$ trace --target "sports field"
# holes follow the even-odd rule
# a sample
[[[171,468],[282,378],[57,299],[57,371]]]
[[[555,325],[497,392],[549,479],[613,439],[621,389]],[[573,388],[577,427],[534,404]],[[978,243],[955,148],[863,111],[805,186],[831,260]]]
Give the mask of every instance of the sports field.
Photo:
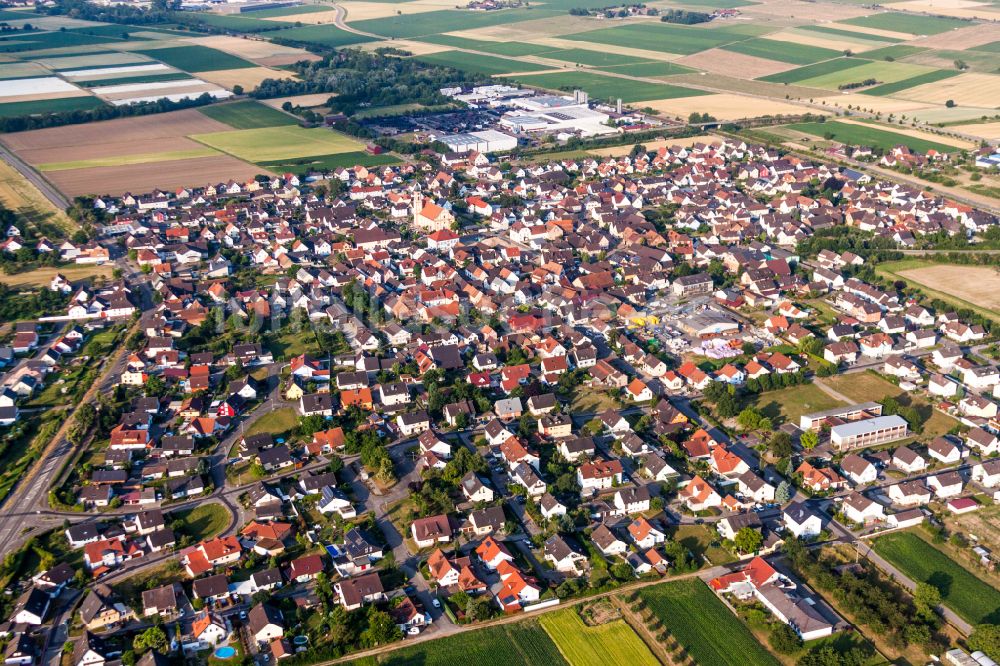
[[[639,592],[640,596],[688,653],[694,663],[715,666],[777,666],[778,662],[754,637],[743,623],[720,601],[704,582],[696,579],[689,579],[644,588]]]
[[[205,145],[244,160],[255,163],[364,150],[363,144],[351,138],[324,128],[307,129],[296,126],[282,126],[192,135],[191,138]]]
[[[929,583],[940,590],[943,602],[960,616],[973,624],[988,623],[1000,623],[1000,592],[960,564],[915,534],[908,532],[898,532],[876,538],[872,544],[873,549],[908,576],[917,581]]]
[[[571,666],[658,666],[659,662],[646,645],[624,620],[618,619],[596,626],[587,626],[574,608],[544,614],[538,621]]]
[[[825,138],[855,146],[867,146],[883,150],[890,150],[895,146],[900,144],[907,145],[913,150],[925,153],[932,148],[941,152],[952,152],[956,150],[954,146],[936,141],[914,137],[871,126],[835,121],[829,121],[822,123],[816,122],[791,124],[785,127],[818,137]]]

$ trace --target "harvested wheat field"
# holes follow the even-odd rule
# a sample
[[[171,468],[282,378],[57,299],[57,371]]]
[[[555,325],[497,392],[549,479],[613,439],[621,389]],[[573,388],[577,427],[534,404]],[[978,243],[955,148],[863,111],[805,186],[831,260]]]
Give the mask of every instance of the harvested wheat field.
[[[320,106],[324,106],[329,98],[335,95],[331,93],[318,93],[311,94],[261,100],[260,103],[279,110],[285,102],[289,102],[294,106],[299,106],[307,108]]]
[[[433,11],[437,11],[454,7],[455,3],[445,6],[436,6],[432,3],[424,2],[403,2],[399,3],[379,2],[348,1],[339,4],[347,11],[347,21],[355,21],[384,18],[394,16],[398,12],[404,15]],[[296,15],[296,20],[303,20],[311,16],[315,16],[320,14],[307,14],[305,15]]]
[[[1000,108],[1000,76],[982,73],[964,73],[955,77],[901,91],[897,96],[904,99],[943,104],[952,99],[958,106],[973,106],[985,108]]]
[[[990,123],[983,123],[951,126],[949,129],[959,132],[976,136],[995,141],[1000,140],[1000,122],[992,122]]]
[[[327,11],[304,13],[275,17],[269,17],[262,19],[278,22],[288,22],[292,21],[306,25],[314,25],[331,24],[335,22],[338,12],[332,9]]]
[[[16,212],[32,225],[54,224],[68,231],[76,229],[77,225],[61,210],[57,208],[31,183],[5,161],[0,160],[0,203],[7,209]]]
[[[692,55],[686,56],[675,61],[680,64],[697,69],[701,69],[711,72],[749,79],[753,79],[794,69],[797,65],[780,62],[750,55],[746,55],[717,48],[713,48]]]
[[[830,49],[838,51],[851,50],[856,52],[878,47],[880,43],[861,38],[855,39],[842,36],[828,35],[823,33],[792,29],[769,35],[768,39],[785,42]]]
[[[448,34],[470,39],[500,41],[528,41],[537,42],[537,38],[541,35],[557,36],[578,33],[603,27],[591,19],[567,15],[545,18],[459,31],[453,31]],[[604,51],[609,48],[605,44]],[[579,41],[573,43],[579,45]]]
[[[654,108],[659,113],[677,117],[686,118],[692,113],[708,113],[720,120],[731,120],[768,115],[798,115],[811,110],[809,108],[781,101],[756,98],[726,93],[691,97],[641,102],[638,106]]]
[[[523,40],[534,44],[551,47],[555,50],[576,49],[590,50],[602,53],[608,52],[611,47],[604,44],[553,38]],[[664,61],[668,62],[679,61],[681,55],[675,54],[620,46],[616,46],[612,48],[615,54],[631,56],[651,61]],[[458,36],[458,33],[448,33],[454,35]]]
[[[988,308],[995,311],[1000,309],[1000,271],[992,267],[947,265],[941,264],[897,271],[895,273],[903,278],[953,296],[983,308]]]
[[[72,282],[96,277],[111,278],[115,266],[109,263],[104,265],[74,265],[58,267],[40,267],[27,272],[8,275],[8,274],[0,272],[0,283],[15,287],[34,286],[48,286],[55,275],[59,274]]]
[[[790,84],[788,85],[755,80],[748,80],[722,74],[703,74],[695,73],[674,76],[670,78],[670,83],[679,85],[690,84],[694,86],[701,86],[724,92],[728,92],[773,98],[782,100],[787,96],[791,99],[798,99],[807,100],[828,95],[829,91]]]
[[[957,49],[970,49],[997,41],[998,27],[994,24],[975,24],[967,27],[921,38],[911,41],[911,45],[928,48]]]
[[[147,192],[157,189],[172,189],[180,187],[194,187],[231,180],[246,181],[258,174],[269,173],[264,169],[229,156],[219,156],[132,165],[61,170],[47,173],[49,180],[68,196],[95,194],[107,194],[118,196],[125,192]]]
[[[428,55],[454,49],[454,47],[409,40],[393,40],[394,47],[408,52],[415,56]],[[381,41],[373,41],[355,45],[351,48],[357,48],[364,50],[373,51],[380,48],[385,48],[385,43]]]
[[[845,109],[849,106],[877,113],[904,113],[922,109],[935,108],[931,105],[917,101],[895,99],[895,98],[852,93],[854,94],[838,94],[815,99],[816,102],[831,106],[838,105],[840,109]]]
[[[12,149],[21,154],[25,151],[47,148],[58,148],[67,152],[72,146],[87,146],[101,151],[111,137],[115,143],[132,143],[165,138],[181,138],[191,134],[218,132],[232,130],[229,126],[209,118],[195,109],[188,109],[141,117],[125,118],[93,123],[50,128],[4,135],[0,140]]]
[[[740,11],[747,16],[773,16],[780,19],[806,19],[812,22],[821,21],[837,21],[855,18],[871,12],[858,5],[827,2],[821,3],[797,0],[768,0],[762,3],[750,6],[740,7]]]
[[[208,37],[187,38],[183,40],[185,45],[194,44],[223,51],[242,58],[253,61],[266,66],[275,66],[279,64],[287,64],[301,60],[316,60],[320,57],[302,49],[276,44],[271,42],[254,39],[245,39],[221,35]],[[275,59],[288,59],[285,63],[264,62]]]
[[[826,27],[852,32],[868,34],[870,35],[905,41],[913,39],[914,35],[909,33],[881,29],[864,26],[849,24],[829,23]]]
[[[220,70],[199,73],[199,78],[231,90],[236,84],[241,86],[248,91],[257,87],[264,79],[290,79],[295,78],[293,74],[287,71],[272,69],[265,67],[241,68],[230,70]]]
[[[1000,8],[987,2],[978,2],[974,0],[908,0],[891,4],[890,8],[894,10],[901,10],[926,13],[961,18],[975,18],[993,20],[1000,20]]]

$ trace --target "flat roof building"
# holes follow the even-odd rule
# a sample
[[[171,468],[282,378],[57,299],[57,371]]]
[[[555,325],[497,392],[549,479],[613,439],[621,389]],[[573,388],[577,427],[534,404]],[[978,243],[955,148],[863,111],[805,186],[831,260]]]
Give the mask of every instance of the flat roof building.
[[[908,435],[908,424],[903,418],[897,415],[878,416],[864,420],[852,421],[831,427],[831,445],[838,451],[871,446],[889,442],[904,438]]]
[[[800,429],[804,431],[820,429],[824,423],[832,422],[831,425],[838,425],[837,421],[857,421],[882,415],[882,404],[875,402],[867,402],[834,408],[800,416]]]

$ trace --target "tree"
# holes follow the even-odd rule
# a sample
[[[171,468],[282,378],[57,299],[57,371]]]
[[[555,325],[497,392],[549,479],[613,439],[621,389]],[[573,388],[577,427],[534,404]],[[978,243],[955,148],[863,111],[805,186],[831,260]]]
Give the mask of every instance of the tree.
[[[779,458],[784,458],[793,454],[793,447],[790,435],[782,431],[778,431],[773,434],[769,442],[770,449],[773,455]]]
[[[936,613],[936,608],[941,604],[941,594],[939,589],[930,583],[922,582],[918,582],[914,594],[914,603],[919,614],[926,619],[933,619]]]
[[[779,504],[783,504],[787,502],[792,498],[792,490],[791,485],[787,480],[783,480],[778,486],[775,493],[775,501]]]
[[[969,648],[974,651],[979,649],[992,659],[996,660],[1000,659],[1000,625],[992,624],[981,624],[975,626],[967,641]]]
[[[802,644],[802,640],[796,632],[788,625],[782,623],[776,625],[771,631],[768,637],[768,642],[774,650],[781,654],[790,654],[795,652],[801,648]]]
[[[133,649],[138,653],[144,653],[150,649],[165,655],[168,644],[167,636],[161,626],[154,626],[147,629],[142,633],[135,636],[133,640]]]
[[[800,443],[805,450],[811,450],[817,446],[819,442],[819,435],[814,431],[809,430],[803,433],[800,437]]]
[[[371,606],[367,616],[367,628],[361,633],[359,638],[362,646],[369,648],[387,644],[401,639],[403,636],[402,632],[394,622],[390,615]]]
[[[493,616],[494,606],[491,600],[486,594],[482,596],[470,598],[466,606],[466,619],[472,622],[483,621]]]
[[[739,530],[734,537],[734,542],[738,550],[742,553],[753,553],[758,551],[763,543],[763,538],[760,532],[750,527],[744,527]]]

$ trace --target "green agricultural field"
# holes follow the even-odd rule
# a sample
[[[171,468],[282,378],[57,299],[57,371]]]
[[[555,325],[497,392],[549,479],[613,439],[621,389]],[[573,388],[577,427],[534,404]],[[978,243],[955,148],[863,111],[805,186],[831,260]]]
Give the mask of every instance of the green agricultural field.
[[[759,78],[758,80],[775,83],[794,83],[848,69],[871,62],[865,59],[844,57],[813,64]]]
[[[259,165],[272,171],[280,173],[290,172],[295,173],[301,173],[307,171],[331,171],[341,167],[347,168],[359,165],[369,167],[396,164],[400,162],[399,158],[389,154],[373,155],[363,151],[353,151],[329,155],[322,155],[291,160],[280,160],[268,162],[258,162]]]
[[[954,70],[935,70],[893,82],[873,87],[862,91],[863,94],[875,96],[886,96],[921,85],[935,82],[958,76],[961,72]]]
[[[645,62],[650,59],[642,58],[605,51],[597,51],[585,49],[564,49],[544,53],[542,57],[571,63],[597,67],[610,67]]]
[[[808,25],[797,28],[804,30],[842,37],[865,41],[877,42],[894,43],[905,41],[898,38],[872,34],[840,28],[834,28],[822,25]]]
[[[708,49],[730,43],[745,40],[749,36],[719,28],[709,29],[661,23],[635,23],[562,36],[562,39],[633,48],[685,55],[690,55]]]
[[[421,38],[422,42],[496,54],[507,56],[517,56],[534,55],[557,50],[553,47],[519,42],[496,42],[472,39],[446,34],[439,34]]]
[[[248,100],[231,103],[215,104],[201,107],[197,109],[203,114],[238,130],[254,129],[287,125],[297,125],[299,120],[287,114],[257,102]]]
[[[213,502],[202,504],[191,509],[183,510],[170,515],[171,519],[182,521],[181,531],[196,541],[213,538],[222,533],[229,525],[231,517],[229,511],[221,504]]]
[[[912,150],[925,153],[932,148],[942,152],[953,152],[958,149],[954,146],[930,140],[905,135],[875,127],[851,124],[834,121],[829,121],[822,123],[817,122],[792,124],[785,127],[819,137],[826,137],[830,135],[833,140],[856,146],[867,146],[883,150],[890,150],[895,146],[899,144],[907,145]]]
[[[158,82],[187,79],[191,78],[190,74],[183,72],[164,72],[166,73],[126,76],[86,81],[79,81],[78,85],[88,88],[99,88],[103,86],[113,85]]]
[[[646,645],[625,621],[620,619],[597,626],[586,626],[574,608],[545,614],[538,621],[571,666],[658,666],[659,662]],[[614,646],[614,650],[608,650],[609,646]]]
[[[949,18],[924,16],[910,13],[886,12],[841,21],[840,23],[889,31],[909,33],[915,35],[932,35],[942,33],[957,28],[973,25],[971,21]]]
[[[840,86],[858,83],[871,79],[887,84],[918,76],[925,75],[936,71],[924,66],[895,62],[878,61],[865,63],[848,69],[829,73],[806,79],[799,80],[795,83],[802,86],[838,90]]]
[[[496,75],[517,72],[532,72],[553,69],[547,66],[499,57],[458,51],[443,51],[414,57],[419,60],[434,65],[450,67],[461,70],[487,75]]]
[[[46,100],[4,103],[0,104],[0,117],[13,117],[36,114],[55,113],[66,111],[88,110],[103,106],[104,102],[95,97],[81,96]]]
[[[293,22],[272,21],[245,17],[241,15],[225,15],[195,12],[175,12],[173,15],[179,23],[202,24],[215,28],[237,32],[250,33],[274,30],[284,26],[293,26]]]
[[[356,666],[363,664],[377,664],[381,666],[453,666],[464,663],[479,666],[509,666],[513,664],[532,664],[550,666],[569,666],[545,631],[534,619],[509,624],[468,631],[396,650],[365,661],[353,662]]]
[[[974,47],[972,50],[978,51],[982,51],[992,53],[1000,53],[1000,41],[996,41],[987,44]]]
[[[861,52],[863,56],[872,60],[883,60],[890,58],[897,60],[919,53],[929,50],[922,47],[913,46],[906,44],[896,44],[890,46],[877,48]]]
[[[799,65],[806,65],[840,56],[841,52],[830,49],[762,38],[733,43],[722,47],[726,50],[747,55]]]
[[[213,148],[250,162],[268,162],[362,150],[364,146],[353,138],[324,128],[307,129],[296,126],[282,126],[193,135],[191,138]]]
[[[908,532],[898,532],[877,538],[873,543],[874,550],[915,581],[929,583],[940,590],[943,602],[960,616],[974,624],[1000,622],[1000,591],[990,585],[945,554],[915,534]]]
[[[5,9],[0,9],[0,21],[10,21],[38,18],[42,15],[29,11],[17,11]]]
[[[191,149],[153,153],[97,157],[90,159],[38,164],[37,170],[44,172],[59,171],[75,169],[122,166],[179,160],[195,159],[207,157],[214,157],[220,155],[217,151],[207,147],[200,147]]]
[[[522,8],[483,12],[473,12],[465,10],[444,10],[355,21],[349,21],[351,26],[361,31],[392,38],[411,38],[454,31],[480,28],[546,18],[563,14],[561,10],[541,8]]]
[[[256,67],[256,65],[239,57],[214,49],[198,45],[189,45],[177,47],[141,49],[136,51],[177,69],[193,73],[202,72]]]
[[[288,28],[268,33],[268,38],[278,42],[290,42],[321,45],[327,47],[336,48],[374,41],[372,38],[341,30],[331,25],[306,25],[304,26]]]
[[[639,592],[640,596],[688,653],[694,662],[706,666],[777,666],[778,663],[754,637],[746,627],[711,591],[704,582],[696,579],[683,580],[644,588]]]
[[[692,73],[696,71],[691,68],[669,62],[657,61],[648,61],[639,63],[598,68],[603,71],[637,77],[645,77],[650,78],[672,76],[682,74]]]
[[[105,44],[110,41],[117,42],[122,40],[106,37],[100,37],[74,32],[68,30],[64,32],[45,32],[39,31],[27,32],[15,32],[12,36],[0,38],[0,53],[7,53]]]
[[[527,85],[550,89],[567,91],[575,89],[585,90],[594,100],[603,100],[621,98],[625,103],[687,97],[708,94],[702,91],[665,84],[650,83],[621,78],[603,76],[592,72],[578,71],[570,71],[557,73],[523,76],[517,77],[517,81]]]

